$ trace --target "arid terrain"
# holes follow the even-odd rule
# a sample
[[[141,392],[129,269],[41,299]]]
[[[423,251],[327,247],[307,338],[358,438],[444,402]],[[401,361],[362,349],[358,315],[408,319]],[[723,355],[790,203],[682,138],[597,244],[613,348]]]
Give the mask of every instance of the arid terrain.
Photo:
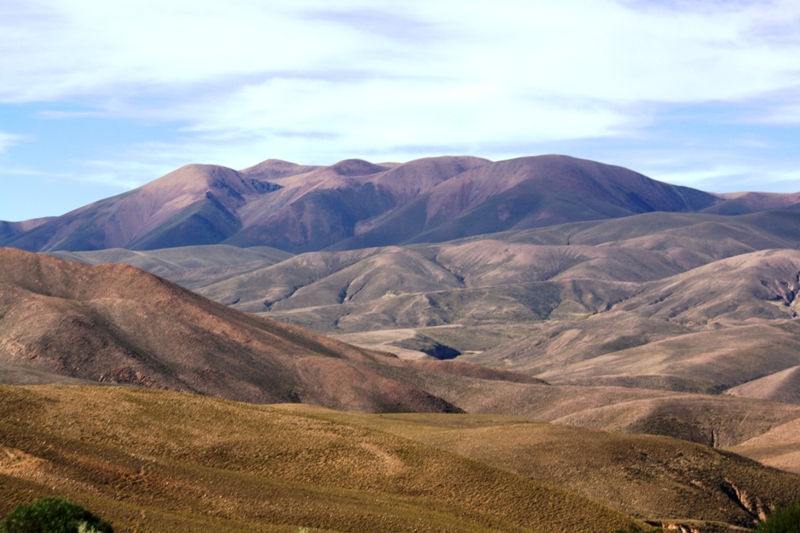
[[[800,194],[716,194],[660,183],[628,169],[562,156],[541,156],[496,162],[470,157],[431,158],[400,164],[347,160],[325,168],[271,160],[242,171],[207,165],[189,165],[131,192],[52,218],[0,224],[0,293],[0,383],[5,383],[0,464],[4,509],[30,492],[70,494],[129,530],[334,531],[610,531],[637,524],[704,532],[748,530],[774,508],[800,495]]]
[[[300,528],[317,531],[519,531],[612,532],[634,523],[691,527],[705,531],[742,531],[775,505],[791,501],[800,488],[800,477],[728,453],[670,438],[617,435],[547,424],[519,418],[475,415],[396,415],[350,414],[297,404],[272,406],[245,404],[191,394],[123,387],[5,387],[0,387],[0,430],[2,437],[0,464],[0,512],[33,495],[63,494],[105,515],[122,531],[296,531]]]

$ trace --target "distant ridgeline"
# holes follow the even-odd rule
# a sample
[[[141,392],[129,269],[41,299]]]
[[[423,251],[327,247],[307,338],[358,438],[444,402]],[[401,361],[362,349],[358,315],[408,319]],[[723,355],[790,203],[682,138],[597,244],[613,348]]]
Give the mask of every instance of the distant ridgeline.
[[[735,215],[800,203],[800,195],[770,195],[760,194],[718,195],[659,182],[624,168],[564,156],[548,155],[495,162],[473,157],[442,157],[379,165],[360,160],[346,160],[327,167],[303,166],[273,159],[241,171],[210,165],[188,165],[135,190],[85,206],[63,216],[15,223],[0,222],[0,245],[35,251],[79,251],[121,248],[140,250],[223,243],[242,247],[267,246],[293,253],[323,250],[343,250],[423,242],[438,242],[496,232],[544,227],[571,222],[609,219],[656,211],[690,213],[697,212]]]

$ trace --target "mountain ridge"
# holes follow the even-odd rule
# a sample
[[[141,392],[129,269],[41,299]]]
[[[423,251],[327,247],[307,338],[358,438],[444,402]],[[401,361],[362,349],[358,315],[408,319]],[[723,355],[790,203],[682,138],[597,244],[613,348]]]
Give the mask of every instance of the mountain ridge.
[[[323,250],[341,250],[419,242],[439,242],[483,234],[549,226],[571,222],[610,219],[654,211],[741,214],[798,204],[800,196],[755,193],[716,195],[694,189],[662,183],[625,168],[561,155],[540,155],[495,162],[471,156],[441,156],[400,163],[377,164],[349,158],[330,166],[301,165],[272,159],[239,171],[216,165],[187,165],[136,189],[87,205],[59,217],[19,223],[0,223],[0,245],[35,251],[81,251],[119,248],[142,250],[223,243],[241,247],[270,246],[292,253]]]

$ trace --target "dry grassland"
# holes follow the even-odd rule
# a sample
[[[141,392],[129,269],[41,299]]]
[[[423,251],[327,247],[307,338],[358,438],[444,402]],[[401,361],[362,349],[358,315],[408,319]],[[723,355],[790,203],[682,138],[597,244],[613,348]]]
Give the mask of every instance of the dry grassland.
[[[800,492],[800,476],[775,470],[728,452],[662,436],[616,434],[532,421],[524,418],[493,415],[456,415],[404,414],[368,415],[336,412],[316,407],[287,405],[282,408],[296,412],[309,412],[325,419],[369,427],[436,446],[533,479],[568,489],[653,523],[668,525],[693,523],[704,531],[713,531],[717,528],[751,527],[775,506],[792,503]]]
[[[0,513],[7,513],[16,503],[51,493],[70,497],[111,521],[119,531],[303,531],[456,531],[612,532],[634,521],[627,515],[573,493],[419,442],[342,421],[325,420],[313,413],[293,412],[268,406],[244,404],[191,394],[130,388],[37,386],[0,388]]]

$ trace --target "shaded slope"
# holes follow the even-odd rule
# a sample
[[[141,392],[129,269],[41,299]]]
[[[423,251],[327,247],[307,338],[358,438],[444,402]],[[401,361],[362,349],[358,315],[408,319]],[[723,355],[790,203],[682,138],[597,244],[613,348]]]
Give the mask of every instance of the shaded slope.
[[[1,249],[0,254],[0,352],[2,362],[71,377],[114,383],[124,383],[205,393],[255,402],[295,401],[302,400],[345,409],[376,410],[454,410],[453,406],[412,386],[386,378],[362,364],[368,362],[404,365],[402,361],[359,349],[292,326],[284,325],[226,308],[133,267],[121,265],[89,266],[11,249]]]
[[[737,216],[725,216],[702,213],[672,213],[662,212],[646,213],[620,219],[566,224],[552,227],[509,232],[493,235],[495,239],[508,242],[541,245],[586,245],[619,244],[623,242],[652,242],[647,238],[674,239],[675,247],[683,247],[686,241],[693,250],[703,245],[707,251],[716,250],[715,246],[725,247],[733,244],[748,251],[772,248],[795,248],[800,241],[800,208],[787,208]],[[486,237],[474,237],[468,240],[482,239]]]
[[[53,218],[53,217],[34,219],[18,222],[14,222],[0,221],[0,241],[7,240],[27,231],[31,230],[45,223]]]
[[[92,508],[122,530],[217,531],[295,531],[311,528],[328,531],[517,532],[544,531],[609,533],[634,523],[631,517],[589,499],[427,445],[355,425],[321,419],[313,415],[171,392],[120,388],[0,387],[0,451],[0,511],[4,512],[17,501],[54,490]]]

